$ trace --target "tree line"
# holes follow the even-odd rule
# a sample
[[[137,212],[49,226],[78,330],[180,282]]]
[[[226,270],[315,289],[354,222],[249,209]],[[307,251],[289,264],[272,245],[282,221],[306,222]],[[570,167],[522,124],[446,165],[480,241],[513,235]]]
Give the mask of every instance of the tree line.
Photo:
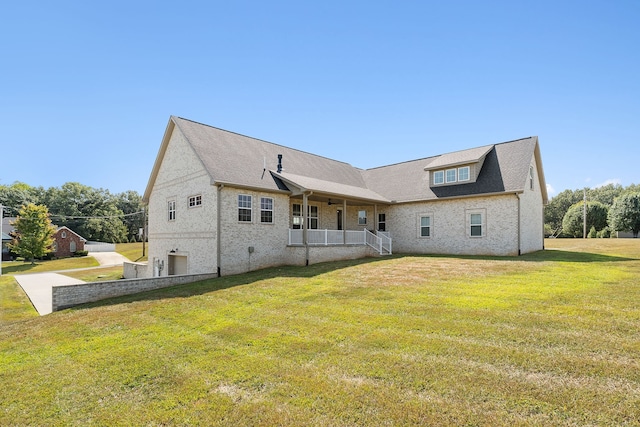
[[[143,227],[144,221],[142,197],[135,191],[127,191],[122,193],[112,194],[107,190],[101,188],[97,189],[75,182],[69,182],[59,187],[34,187],[21,182],[16,182],[10,185],[0,185],[0,203],[4,206],[5,216],[17,216],[21,208],[29,204],[44,206],[48,209],[52,223],[59,227],[66,226],[87,240],[114,243],[128,242],[137,240],[139,235],[139,229]]]
[[[560,193],[551,200],[545,208],[545,235],[556,237],[583,237],[584,226],[585,194],[586,196],[586,220],[588,237],[609,237],[617,231],[625,231],[632,232],[636,238],[640,229],[640,185],[634,184],[624,188],[620,185],[609,184],[604,186],[592,189],[588,188],[573,190],[566,190]]]

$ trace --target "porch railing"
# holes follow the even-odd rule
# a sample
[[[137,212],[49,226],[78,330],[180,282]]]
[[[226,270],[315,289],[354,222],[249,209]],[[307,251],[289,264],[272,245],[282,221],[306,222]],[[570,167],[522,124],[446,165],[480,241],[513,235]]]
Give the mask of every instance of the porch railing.
[[[307,240],[309,245],[318,246],[341,245],[369,245],[381,254],[391,254],[392,248],[391,239],[388,233],[382,233],[374,234],[367,230],[326,230],[312,229],[307,231]],[[303,235],[303,229],[289,229],[289,245],[304,245]]]

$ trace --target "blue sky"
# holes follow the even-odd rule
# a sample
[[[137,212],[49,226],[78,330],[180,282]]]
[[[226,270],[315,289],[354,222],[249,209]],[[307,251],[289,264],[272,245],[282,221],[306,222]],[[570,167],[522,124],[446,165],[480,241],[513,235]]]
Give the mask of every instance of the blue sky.
[[[121,1],[97,2],[63,1],[8,2],[2,6],[0,77],[0,185],[21,181],[34,186],[59,186],[70,180],[116,193],[131,189],[143,193],[170,114],[369,168],[538,134],[540,139],[545,173],[551,196],[563,190],[597,186],[610,182],[623,184],[640,183],[640,1],[408,1],[404,2],[362,1]]]

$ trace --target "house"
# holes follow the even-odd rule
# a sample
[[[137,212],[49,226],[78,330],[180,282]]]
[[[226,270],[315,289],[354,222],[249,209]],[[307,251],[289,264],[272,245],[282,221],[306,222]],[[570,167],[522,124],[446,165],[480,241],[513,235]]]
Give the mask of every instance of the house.
[[[58,227],[54,235],[53,252],[55,257],[60,258],[72,256],[76,251],[84,251],[84,246],[86,239],[67,227]]]
[[[543,249],[543,207],[548,201],[538,138],[531,137],[365,170],[331,159],[172,116],[169,121],[143,198],[149,209],[149,276],[209,273],[228,275],[276,265],[301,265],[333,260],[385,255],[392,252],[422,254],[426,253],[513,256]]]

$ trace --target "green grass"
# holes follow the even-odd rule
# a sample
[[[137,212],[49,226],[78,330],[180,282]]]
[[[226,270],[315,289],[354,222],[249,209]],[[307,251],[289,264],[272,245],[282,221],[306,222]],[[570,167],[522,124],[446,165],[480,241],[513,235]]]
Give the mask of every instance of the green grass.
[[[122,279],[123,275],[123,270],[122,266],[117,266],[115,267],[93,268],[92,269],[71,271],[61,273],[66,276],[78,279],[86,282],[109,281]]]
[[[30,262],[19,261],[5,262],[2,263],[2,274],[5,275],[36,273],[72,269],[87,268],[97,266],[100,264],[92,257],[71,257],[69,258],[65,258],[53,260],[37,261],[33,264]]]
[[[130,260],[134,262],[144,262],[148,260],[148,245],[147,243],[145,254],[143,257],[142,253],[142,242],[132,243],[116,244],[116,251],[126,257]]]
[[[406,256],[270,269],[112,300],[0,326],[0,389],[7,391],[0,394],[0,425],[315,425],[319,426],[402,425],[640,425],[640,240],[608,239],[585,241],[547,240],[549,250],[516,258]]]

